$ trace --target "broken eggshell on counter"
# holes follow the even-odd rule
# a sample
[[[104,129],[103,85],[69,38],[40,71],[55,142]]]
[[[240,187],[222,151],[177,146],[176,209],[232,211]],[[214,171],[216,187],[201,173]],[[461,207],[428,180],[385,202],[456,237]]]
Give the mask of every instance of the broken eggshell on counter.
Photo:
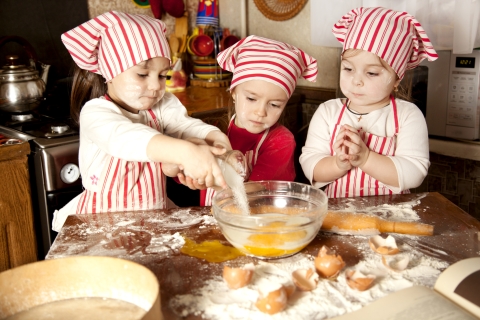
[[[346,278],[346,281],[350,288],[355,289],[359,291],[364,291],[370,288],[372,285],[376,277],[375,275],[365,275],[361,272],[357,270],[347,270],[345,274]]]
[[[336,278],[345,265],[345,263],[340,255],[338,255],[326,246],[322,246],[314,262],[317,271],[322,278],[332,279]]]
[[[287,299],[291,297],[296,290],[296,286],[293,281],[288,281],[282,284],[282,285],[286,291],[287,295]]]
[[[400,251],[399,250],[397,246],[395,238],[390,235],[389,235],[385,238],[379,235],[378,235],[371,237],[369,240],[369,244],[372,250],[380,254],[385,255],[392,255],[396,254]]]
[[[288,298],[288,294],[286,289],[284,285],[278,284],[272,284],[270,285],[259,289],[259,297],[255,305],[261,312],[266,313],[271,315],[277,313],[281,311],[286,307]]]
[[[254,273],[255,268],[253,263],[249,263],[241,267],[232,267],[225,265],[223,271],[223,277],[227,285],[231,289],[236,289],[244,287],[250,283]]]
[[[297,288],[298,288],[303,291],[310,291],[316,288],[319,280],[319,275],[314,271],[316,270],[308,268],[310,269],[299,269],[292,272],[292,276],[293,282]]]
[[[396,272],[400,272],[406,269],[409,263],[410,259],[408,255],[402,254],[398,254],[400,255],[388,256],[383,255],[382,258],[382,262],[388,269]]]

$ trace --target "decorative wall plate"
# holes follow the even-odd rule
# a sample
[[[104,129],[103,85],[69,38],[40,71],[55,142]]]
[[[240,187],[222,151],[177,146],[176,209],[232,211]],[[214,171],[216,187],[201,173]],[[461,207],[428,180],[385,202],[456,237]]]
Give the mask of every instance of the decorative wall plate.
[[[254,2],[257,7],[262,14],[269,19],[277,21],[282,21],[287,20],[293,17],[301,11],[305,4],[306,4],[307,0],[254,0]]]

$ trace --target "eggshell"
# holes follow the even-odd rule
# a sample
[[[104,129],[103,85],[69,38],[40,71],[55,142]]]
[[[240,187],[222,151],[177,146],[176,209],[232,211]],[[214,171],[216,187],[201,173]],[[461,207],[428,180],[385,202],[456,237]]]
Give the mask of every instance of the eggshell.
[[[346,281],[349,286],[350,287],[359,291],[364,291],[368,289],[372,286],[376,276],[372,275],[365,275],[359,271],[353,270],[347,270],[345,274],[346,276]]]
[[[389,269],[396,272],[400,272],[406,269],[408,265],[410,260],[408,255],[397,255],[390,257],[386,256],[382,256],[382,263]]]
[[[289,281],[287,282],[282,284],[282,285],[285,289],[287,294],[287,299],[291,297],[291,296],[296,290],[296,285],[292,282],[294,281]]]
[[[379,235],[378,235],[371,237],[369,240],[369,244],[372,250],[383,255],[392,255],[396,254],[400,251],[399,250],[396,244],[396,240],[390,235],[389,235],[385,238],[384,238]]]
[[[245,266],[242,268],[236,268],[225,266],[223,270],[223,277],[227,284],[230,289],[237,289],[245,286],[249,284],[252,278],[254,271],[253,263],[250,267],[250,264]]]
[[[316,288],[319,278],[318,274],[312,269],[299,269],[292,272],[292,277],[293,281],[297,288],[298,288],[303,291],[310,291]]]
[[[281,311],[286,307],[287,303],[287,293],[285,287],[282,285],[277,289],[269,292],[265,294],[260,293],[260,296],[255,305],[260,311],[271,315],[277,313]]]
[[[340,255],[337,255],[326,246],[323,245],[314,261],[315,267],[320,276],[324,278],[331,279],[336,278],[341,270],[345,265],[345,263]]]

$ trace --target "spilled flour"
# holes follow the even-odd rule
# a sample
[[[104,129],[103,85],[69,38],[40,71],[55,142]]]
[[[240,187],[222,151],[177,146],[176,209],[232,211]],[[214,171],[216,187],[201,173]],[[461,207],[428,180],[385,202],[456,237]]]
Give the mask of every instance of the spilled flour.
[[[445,244],[464,237],[466,230],[449,230],[440,237],[423,238],[419,236],[393,234],[402,255],[410,257],[407,268],[400,272],[391,271],[384,266],[379,255],[371,250],[368,243],[369,235],[350,234],[342,235],[320,232],[314,241],[321,243],[343,244],[345,248],[354,248],[358,253],[359,260],[353,260],[344,252],[336,252],[344,257],[347,264],[335,281],[321,279],[315,290],[308,292],[296,291],[289,299],[285,310],[272,316],[260,312],[255,306],[259,290],[269,285],[290,282],[292,272],[298,269],[314,268],[315,249],[307,247],[303,252],[288,258],[266,261],[243,257],[226,263],[237,264],[254,262],[255,268],[252,281],[248,286],[235,290],[229,289],[221,276],[224,263],[206,263],[202,260],[182,255],[180,251],[186,240],[181,236],[188,230],[194,234],[209,235],[209,239],[218,237],[220,230],[208,207],[194,212],[186,208],[179,208],[167,216],[149,213],[108,216],[102,221],[97,221],[95,216],[81,218],[84,223],[65,225],[49,252],[48,258],[77,255],[106,255],[133,260],[162,272],[172,270],[176,276],[181,275],[177,280],[170,275],[166,282],[173,297],[168,301],[162,301],[164,308],[168,307],[181,317],[194,315],[206,319],[326,319],[359,309],[368,304],[393,292],[415,285],[421,285],[432,288],[439,275],[452,261],[448,256],[450,251],[457,250],[471,256],[473,249],[463,242],[455,248]],[[410,202],[391,205],[368,206],[368,201],[358,201],[354,204],[345,199],[341,206],[328,208],[333,210],[369,213],[391,220],[414,221],[421,220],[412,208],[421,202],[419,196]],[[353,268],[365,274],[374,274],[376,278],[372,287],[362,292],[351,289],[346,283],[345,272]],[[436,240],[443,241],[441,247],[430,246],[430,256],[422,255],[420,248],[421,243],[435,244]],[[174,260],[179,264],[169,268]],[[195,267],[195,272],[190,271],[191,265]],[[173,291],[185,287],[185,291]]]
[[[88,222],[72,226],[65,226],[61,235],[62,241],[70,244],[60,247],[55,241],[49,253],[54,254],[55,258],[74,255],[85,254],[99,256],[114,256],[127,259],[148,260],[153,253],[156,258],[168,257],[172,254],[177,254],[186,242],[181,234],[182,229],[197,225],[200,230],[216,224],[215,219],[210,215],[194,214],[188,209],[173,210],[169,216],[152,216],[146,213],[140,224],[138,217],[134,215],[115,216],[116,220],[109,223],[96,223],[96,217],[87,218],[83,216]]]
[[[357,199],[345,199],[347,202],[343,204],[341,211],[348,212],[358,212],[370,214],[374,214],[380,218],[395,221],[416,221],[420,219],[417,213],[413,208],[415,206],[420,204],[420,200],[426,196],[426,194],[420,194],[417,198],[407,202],[398,203],[393,205],[389,204],[384,204],[376,206],[362,206]],[[360,203],[363,201],[360,199]]]
[[[204,285],[192,294],[178,295],[169,302],[173,310],[179,310],[180,316],[196,315],[206,319],[218,320],[223,319],[325,319],[341,315],[347,312],[355,311],[372,302],[391,293],[417,284],[432,287],[440,273],[448,266],[447,262],[425,256],[412,250],[407,246],[399,248],[411,259],[407,269],[401,272],[390,271],[381,263],[381,256],[373,252],[368,245],[368,238],[364,237],[360,249],[365,257],[353,268],[365,274],[372,274],[376,276],[375,284],[368,290],[361,292],[350,288],[345,281],[345,268],[335,281],[321,279],[313,291],[307,292],[298,290],[289,298],[287,307],[283,311],[271,316],[258,311],[254,305],[258,297],[258,290],[263,287],[269,282],[283,284],[291,281],[291,273],[298,269],[314,268],[314,257],[310,255],[301,253],[289,258],[270,262],[258,261],[252,281],[248,286],[234,290],[229,289],[221,276],[208,280]]]
[[[440,273],[449,266],[448,262],[424,255],[406,243],[398,246],[402,255],[406,255],[410,258],[407,268],[400,272],[391,271],[384,266],[380,255],[372,251],[368,243],[369,235],[354,235],[345,236],[344,241],[353,244],[363,257],[357,264],[343,269],[335,281],[321,279],[315,289],[309,292],[297,290],[289,299],[287,307],[281,312],[271,316],[261,312],[255,307],[255,303],[258,298],[260,289],[269,283],[283,284],[291,281],[291,275],[294,270],[314,268],[314,255],[300,253],[288,258],[266,262],[259,260],[255,265],[254,275],[250,284],[245,287],[234,290],[229,289],[221,276],[214,277],[206,281],[203,287],[199,288],[191,294],[179,295],[170,300],[170,307],[181,316],[195,315],[207,319],[218,320],[223,319],[300,319],[304,320],[315,319],[325,319],[334,317],[357,310],[368,304],[393,292],[415,285],[421,285],[432,288]],[[344,211],[373,213],[385,219],[394,220],[412,221],[419,220],[418,214],[411,208],[420,203],[418,199],[413,201],[396,205],[385,205],[370,207],[360,207],[348,206]],[[377,276],[371,289],[361,292],[350,288],[346,283],[345,272],[351,269],[358,270],[364,274]],[[415,236],[401,235],[412,240],[419,238]]]

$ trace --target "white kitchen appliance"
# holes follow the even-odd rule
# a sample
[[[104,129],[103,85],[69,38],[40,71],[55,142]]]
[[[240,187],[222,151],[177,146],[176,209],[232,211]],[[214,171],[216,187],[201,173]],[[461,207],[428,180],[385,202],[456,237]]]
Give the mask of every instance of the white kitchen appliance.
[[[470,54],[452,54],[451,51],[438,51],[439,59],[433,62],[428,62],[424,61],[421,65],[428,68],[428,78],[426,108],[426,118],[428,129],[430,135],[448,137],[469,140],[477,140],[480,136],[480,50],[475,50]]]
[[[472,54],[452,54],[450,65],[448,97],[446,137],[448,137],[472,140],[478,139],[480,135],[480,99],[479,94],[480,76],[480,51],[473,51]]]

